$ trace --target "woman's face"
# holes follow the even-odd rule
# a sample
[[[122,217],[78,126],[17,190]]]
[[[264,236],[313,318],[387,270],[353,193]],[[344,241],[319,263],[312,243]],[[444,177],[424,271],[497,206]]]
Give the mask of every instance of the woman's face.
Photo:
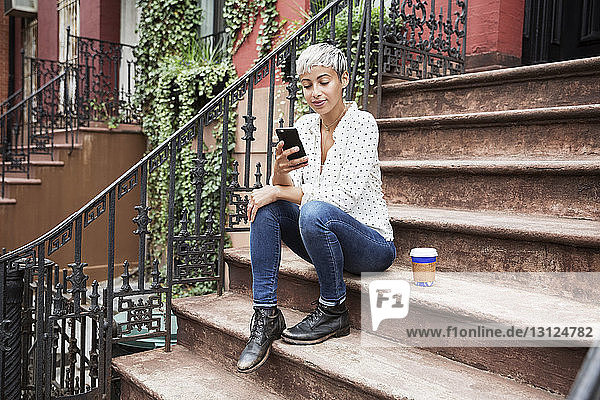
[[[316,112],[321,115],[326,114],[332,110],[338,103],[343,102],[342,93],[343,89],[347,86],[349,81],[347,72],[343,72],[341,81],[333,68],[321,66],[313,66],[310,72],[300,75],[299,79],[303,89],[303,93],[306,100],[310,107]]]

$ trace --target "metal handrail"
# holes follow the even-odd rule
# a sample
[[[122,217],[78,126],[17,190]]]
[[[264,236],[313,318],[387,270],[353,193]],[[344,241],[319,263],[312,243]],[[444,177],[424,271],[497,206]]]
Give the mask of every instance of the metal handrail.
[[[0,138],[0,143],[2,143],[2,182],[0,186],[0,193],[3,198],[5,194],[6,178],[6,172],[7,155],[10,150],[10,145],[8,135],[4,135],[10,128],[8,124],[9,117],[23,111],[28,104],[32,103],[35,98],[38,98],[56,82],[66,78],[68,71],[63,71],[62,73],[54,77],[33,93],[12,107],[0,116],[0,132],[3,135]],[[26,148],[27,160],[30,160],[31,147],[30,143],[27,143]],[[26,171],[28,177],[29,175],[29,164],[27,164]],[[69,132],[69,126],[65,126],[67,137]],[[15,140],[15,150],[19,145],[18,140]],[[65,108],[69,106],[68,104],[63,104]],[[26,146],[23,141],[21,145]],[[23,120],[18,122],[22,124]]]
[[[49,239],[66,227],[99,199],[105,196],[123,180],[144,163],[165,150],[169,143],[183,132],[188,130],[197,123],[199,118],[205,114],[238,88],[252,75],[266,66],[268,62],[289,45],[295,39],[306,33],[312,23],[323,16],[340,3],[347,1],[345,0],[337,0],[330,3],[322,10],[305,24],[296,32],[262,59],[258,61],[255,65],[242,76],[237,79],[226,89],[212,99],[193,117],[184,125],[171,135],[114,181],[96,196],[77,211],[73,213],[58,224],[51,230],[28,243],[12,251],[0,256],[0,263],[6,261],[23,252]]]
[[[261,186],[261,162],[256,163],[256,184],[250,184],[251,155],[254,130],[253,100],[255,85],[268,78],[269,90],[267,115],[266,151],[260,150],[266,158],[266,177],[270,176],[273,153],[272,136],[275,126],[276,69],[281,68],[289,99],[289,126],[294,123],[296,101],[299,89],[295,62],[298,49],[305,43],[313,43],[324,33],[333,41],[336,36],[336,15],[348,9],[347,56],[351,83],[346,94],[348,99],[354,98],[353,87],[358,75],[359,63],[365,53],[363,104],[365,109],[369,95],[371,66],[383,64],[373,62],[371,51],[371,0],[367,0],[357,7],[363,14],[360,24],[359,45],[353,55],[352,28],[354,0],[333,0],[278,46],[204,105],[195,115],[78,210],[34,240],[8,253],[0,255],[0,289],[9,281],[25,280],[26,295],[11,300],[8,314],[4,295],[0,295],[0,324],[6,324],[7,315],[20,314],[21,299],[30,308],[34,298],[36,307],[30,318],[35,321],[35,336],[31,331],[31,320],[23,323],[24,346],[36,344],[34,364],[28,361],[23,370],[33,367],[35,386],[28,381],[24,390],[35,393],[37,398],[49,397],[52,384],[66,396],[92,391],[110,397],[112,345],[126,339],[124,335],[135,326],[148,327],[144,337],[160,336],[165,338],[165,352],[171,349],[171,315],[174,284],[212,281],[216,283],[217,293],[221,294],[225,283],[224,250],[226,233],[248,231],[249,227],[235,226],[248,221],[245,211],[248,201],[247,193]],[[166,275],[164,285],[160,281],[159,260],[152,261],[152,283],[148,284],[144,277],[149,256],[146,247],[149,223],[148,190],[150,176],[161,177],[163,172],[168,177],[168,192],[161,200],[167,214],[166,253]],[[117,261],[117,201],[134,189],[139,189],[139,203],[133,207],[139,213],[132,221],[139,227],[133,232],[139,242],[138,253],[131,256],[138,261],[137,288],[130,286],[129,262],[124,259],[121,290],[114,287]],[[85,229],[104,213],[107,224],[106,257],[101,259],[106,266],[106,287],[100,296],[97,280],[92,283],[90,307],[83,307],[88,291],[84,272],[83,242]],[[63,358],[59,368],[63,373],[67,364],[64,360],[65,325],[88,319],[92,325],[92,337],[98,341],[89,348],[79,352],[76,341],[68,348],[71,374],[79,361],[79,389],[74,389],[74,377],[70,375],[70,387],[52,378],[44,378],[44,374],[56,369],[56,358],[50,355],[54,338],[63,342]],[[177,164],[183,150],[193,139],[197,139],[193,171],[195,191],[195,207],[194,229],[188,230],[187,211],[176,212],[176,200],[182,195],[176,190]],[[245,123],[241,128],[245,133],[244,171],[242,185],[237,161],[233,161],[233,172],[229,173],[229,140],[232,136],[229,126],[230,109],[247,95]],[[204,129],[221,117],[223,122],[219,149],[205,159]],[[59,266],[46,259],[68,243],[72,244],[73,263],[69,264],[73,274],[67,277],[63,268],[63,282],[59,282]],[[208,159],[220,166],[219,185],[204,192],[204,164]],[[148,311],[149,315],[164,305],[164,327],[129,314],[134,309]],[[218,198],[218,205],[203,222],[200,216],[204,194]],[[77,73],[85,69],[79,59],[76,66],[70,63],[64,67]],[[113,311],[129,313],[125,322],[115,321]],[[80,120],[81,104],[78,98],[74,100],[76,119]],[[138,301],[134,306],[132,296],[147,296]],[[176,218],[182,217],[180,228],[176,229]],[[18,337],[18,333],[9,335],[0,331],[0,336]],[[68,99],[66,87],[69,81],[66,76],[64,98]],[[106,56],[113,55],[112,50],[102,52]],[[66,296],[69,280],[71,297]],[[78,38],[84,45],[89,38]],[[218,222],[213,217],[214,211],[218,213]],[[228,213],[227,206],[236,208]],[[380,39],[379,54],[383,54]],[[84,388],[87,378],[90,388]],[[13,355],[17,345],[10,349]],[[116,328],[113,336],[113,322]]]
[[[0,119],[4,118],[10,113],[16,110],[25,104],[33,98],[37,96],[53,83],[58,80],[62,79],[66,74],[66,72],[62,72],[61,74],[53,78],[26,98],[22,100],[4,113],[4,114],[0,115]]]
[[[9,97],[0,103],[0,112],[1,114],[1,110],[9,104],[10,104],[13,99],[22,93],[22,89],[19,89],[19,90],[10,95]]]

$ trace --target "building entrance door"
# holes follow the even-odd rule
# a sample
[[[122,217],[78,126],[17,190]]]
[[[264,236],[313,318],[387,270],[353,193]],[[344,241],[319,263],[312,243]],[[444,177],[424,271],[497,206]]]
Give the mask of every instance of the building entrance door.
[[[600,55],[600,0],[525,0],[525,13],[523,33],[523,40],[522,65],[582,58]]]

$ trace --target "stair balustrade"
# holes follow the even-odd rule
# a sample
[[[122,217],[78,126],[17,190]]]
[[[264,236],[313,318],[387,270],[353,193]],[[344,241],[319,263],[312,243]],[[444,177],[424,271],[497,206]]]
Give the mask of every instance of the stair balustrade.
[[[163,337],[166,351],[170,351],[173,285],[212,281],[216,283],[218,295],[223,292],[225,283],[224,248],[227,233],[250,230],[246,214],[249,192],[262,186],[271,173],[273,143],[272,136],[276,123],[277,69],[281,70],[288,97],[286,121],[280,120],[279,125],[293,125],[299,87],[295,67],[296,57],[305,44],[316,43],[319,32],[326,31],[330,41],[335,40],[335,21],[345,9],[350,28],[356,7],[362,11],[360,32],[348,28],[346,48],[351,78],[347,98],[352,99],[356,88],[358,61],[365,57],[379,67],[378,88],[383,74],[394,62],[383,40],[376,46],[371,35],[371,0],[358,7],[352,0],[336,0],[331,2],[227,88],[213,98],[190,120],[77,211],[35,240],[0,256],[0,345],[3,351],[0,360],[0,398],[25,398],[111,398],[111,365],[114,344],[141,338]],[[130,99],[130,88],[119,90],[118,69],[121,53],[109,43],[76,37],[77,61],[65,63],[65,71],[50,80],[2,117],[5,160],[17,158],[16,149],[31,149],[30,142],[41,129],[28,128],[32,133],[10,133],[10,128],[48,120],[53,130],[58,117],[68,133],[95,118],[92,100],[105,104],[109,116],[123,112],[122,102]],[[385,32],[423,56],[431,50],[446,53],[463,67],[448,66],[439,71],[458,73],[464,71],[464,45],[458,52],[448,44],[463,37],[459,25],[466,24],[466,2],[456,1],[462,12],[453,30],[447,22],[414,17],[423,8],[423,2],[392,1],[392,25],[383,25],[384,12],[380,13],[379,36]],[[211,134],[210,125],[222,121],[222,139],[220,145],[219,207],[204,218],[200,215],[202,196],[207,190],[205,135]],[[243,163],[233,162],[234,173],[228,175],[228,137],[236,132],[228,123],[234,105],[244,97],[248,100],[242,139],[246,142]],[[149,177],[162,168],[168,171],[168,191],[161,200],[168,204],[168,218],[164,221],[149,221],[147,195]],[[137,260],[118,259],[117,220],[132,220],[139,243]],[[85,251],[87,246],[106,247],[106,273],[104,282],[87,282]],[[196,161],[192,173],[195,178],[192,193],[184,192],[176,178],[176,167],[181,161],[181,151],[195,142]],[[168,225],[167,245],[162,259],[167,273],[161,277],[158,259],[151,259],[146,243],[152,232],[152,223]],[[267,106],[266,135],[264,159],[257,163],[251,156],[256,131],[254,109]],[[175,213],[184,195],[194,196],[196,207],[191,215]],[[254,99],[256,86],[268,79],[268,104],[257,105]],[[140,197],[134,211],[124,212],[118,207],[120,200],[133,193]],[[437,33],[432,42],[415,41],[426,25]],[[365,68],[363,104],[365,108],[371,88],[370,68]],[[72,261],[67,268],[52,261],[59,252],[66,253]],[[60,91],[64,102],[44,103],[45,94]],[[8,283],[23,279],[23,292],[6,290]],[[88,232],[103,229],[104,242],[89,240]],[[395,24],[402,24],[397,15],[410,22],[400,34],[390,31]],[[125,120],[135,121],[138,110],[125,111]],[[359,47],[352,49],[352,35],[358,33]],[[22,320],[20,324],[11,316],[22,309]],[[46,114],[30,115],[38,106]],[[116,322],[116,313],[124,313],[126,318]],[[20,354],[20,365],[14,365],[15,354]],[[114,282],[121,270],[121,287]],[[11,383],[15,379],[21,383],[20,388]],[[403,56],[401,63],[413,63]],[[91,53],[103,55],[98,61]],[[132,74],[135,68],[126,63]],[[137,277],[131,270],[137,266]],[[18,335],[22,342],[13,340]]]

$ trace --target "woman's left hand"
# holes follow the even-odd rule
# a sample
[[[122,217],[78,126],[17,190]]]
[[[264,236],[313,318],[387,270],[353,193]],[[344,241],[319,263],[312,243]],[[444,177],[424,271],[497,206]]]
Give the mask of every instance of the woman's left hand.
[[[247,209],[247,215],[250,222],[253,222],[257,212],[259,208],[266,205],[278,200],[279,189],[277,186],[267,185],[263,187],[252,191],[249,197],[249,201]]]

